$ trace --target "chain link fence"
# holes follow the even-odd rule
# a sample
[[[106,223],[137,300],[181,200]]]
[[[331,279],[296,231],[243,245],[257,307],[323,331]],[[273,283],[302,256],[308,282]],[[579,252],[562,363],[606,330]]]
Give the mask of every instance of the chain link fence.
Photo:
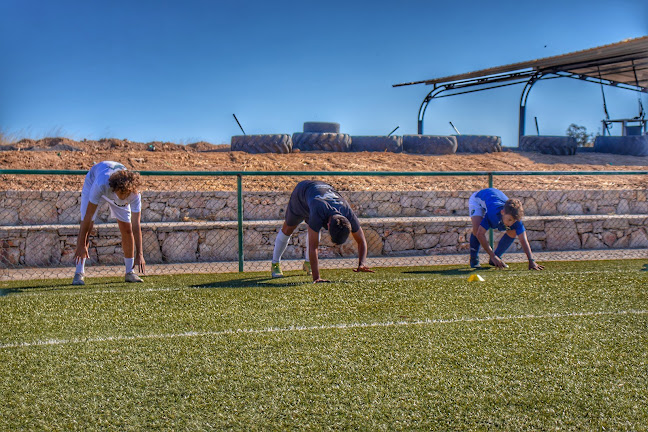
[[[509,198],[521,199],[525,212],[524,222],[530,244],[538,261],[573,259],[619,259],[648,257],[648,172],[606,172],[389,172],[142,172],[142,224],[143,248],[148,274],[269,271],[276,236],[282,225],[291,192],[299,181],[307,179],[322,180],[334,186],[349,203],[358,217],[367,241],[369,266],[409,266],[443,264],[468,264],[469,239],[472,228],[468,210],[468,200],[475,191],[491,186],[501,189]],[[26,279],[72,277],[74,273],[74,257],[80,220],[80,192],[86,171],[46,171],[0,170],[3,187],[0,191],[0,279]],[[100,208],[90,240],[90,258],[86,265],[86,276],[112,276],[124,274],[120,232],[105,203]],[[335,246],[326,232],[321,235],[319,255],[322,268],[357,267],[357,246],[351,237],[344,245]],[[307,226],[302,223],[292,235],[282,261],[283,271],[300,269],[306,253]],[[516,240],[504,257],[505,262],[527,261]],[[502,233],[491,234],[491,241],[497,245]]]

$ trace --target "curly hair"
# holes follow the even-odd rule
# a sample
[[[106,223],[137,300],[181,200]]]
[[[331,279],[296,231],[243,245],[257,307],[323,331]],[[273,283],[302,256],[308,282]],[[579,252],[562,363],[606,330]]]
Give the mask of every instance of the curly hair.
[[[329,232],[331,236],[331,240],[338,245],[345,243],[351,231],[351,225],[348,219],[343,216],[339,214],[336,214],[331,217],[329,229]]]
[[[521,201],[518,199],[508,199],[504,205],[504,213],[505,213],[513,217],[517,221],[521,220],[524,216],[524,210]]]
[[[125,170],[119,170],[112,174],[109,178],[109,186],[115,191],[134,193],[138,192],[140,185],[140,177],[139,173]]]

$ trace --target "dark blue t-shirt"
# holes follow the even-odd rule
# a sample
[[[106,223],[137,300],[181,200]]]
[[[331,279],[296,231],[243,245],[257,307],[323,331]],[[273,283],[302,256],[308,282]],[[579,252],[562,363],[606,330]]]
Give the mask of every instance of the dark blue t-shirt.
[[[512,226],[508,227],[503,223],[501,211],[504,207],[504,205],[508,198],[503,192],[495,188],[488,188],[477,192],[476,197],[485,203],[486,209],[486,213],[480,225],[486,229],[492,228],[499,231],[514,230],[518,236],[526,230],[521,221],[516,221]]]
[[[299,183],[295,189],[299,192],[295,195],[296,200],[290,203],[291,210],[297,215],[305,218],[310,228],[318,233],[326,225],[330,217],[335,214],[340,214],[349,220],[351,227],[351,231],[355,233],[360,229],[359,221],[347,202],[331,185],[320,181],[305,180]]]

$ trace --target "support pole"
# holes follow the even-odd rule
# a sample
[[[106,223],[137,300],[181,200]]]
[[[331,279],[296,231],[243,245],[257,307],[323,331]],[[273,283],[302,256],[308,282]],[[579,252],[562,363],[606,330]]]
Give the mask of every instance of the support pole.
[[[237,173],[237,216],[238,238],[238,252],[239,268],[239,272],[243,272],[244,270],[243,238],[243,211],[242,188],[242,175]]]
[[[494,251],[494,237],[493,228],[489,229],[489,242],[490,246]],[[488,186],[489,188],[493,188],[493,173],[488,173]]]
[[[521,141],[521,137],[525,135],[526,109],[526,105],[529,94],[534,84],[543,77],[542,72],[537,72],[528,80],[524,87],[520,98],[519,115],[519,124],[518,145],[518,149]]]
[[[526,106],[520,106],[519,109],[519,130],[518,143],[518,147],[520,146],[521,138],[525,133],[526,110]]]

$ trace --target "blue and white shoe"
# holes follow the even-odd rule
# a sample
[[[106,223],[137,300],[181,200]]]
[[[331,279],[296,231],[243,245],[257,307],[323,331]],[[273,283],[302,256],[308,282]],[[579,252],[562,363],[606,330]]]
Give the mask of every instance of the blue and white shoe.
[[[471,257],[470,260],[470,267],[474,269],[480,269],[481,267],[480,263],[479,262],[479,257]]]

